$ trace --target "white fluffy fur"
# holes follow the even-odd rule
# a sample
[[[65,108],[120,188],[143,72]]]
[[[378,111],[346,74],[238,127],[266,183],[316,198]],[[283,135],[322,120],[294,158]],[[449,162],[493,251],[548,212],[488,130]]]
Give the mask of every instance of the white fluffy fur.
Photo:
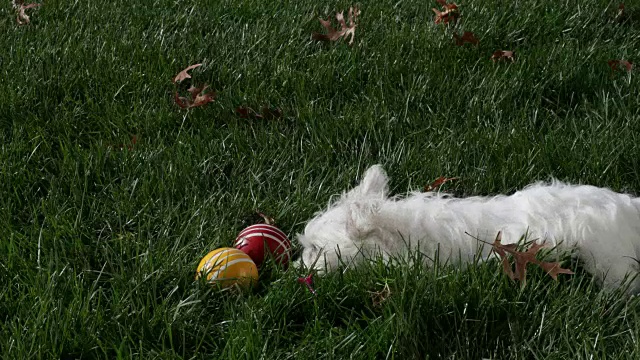
[[[482,244],[465,232],[487,242],[493,242],[498,231],[502,231],[504,244],[518,242],[525,233],[528,239],[538,239],[561,249],[575,250],[587,270],[607,287],[619,286],[628,272],[632,277],[637,273],[640,254],[640,199],[617,193],[608,189],[582,185],[571,185],[555,181],[549,184],[535,183],[510,196],[456,198],[436,192],[413,193],[401,198],[388,198],[387,174],[380,165],[375,165],[367,170],[360,184],[342,195],[340,199],[309,221],[303,234],[297,236],[303,248],[300,261],[306,266],[322,271],[336,269],[342,262],[352,266],[372,255],[381,254],[384,258],[405,256],[409,247],[419,250],[428,256],[438,253],[440,261],[464,265],[476,257]],[[631,283],[630,292],[640,291],[640,278]],[[484,246],[483,259],[489,254],[490,246]]]

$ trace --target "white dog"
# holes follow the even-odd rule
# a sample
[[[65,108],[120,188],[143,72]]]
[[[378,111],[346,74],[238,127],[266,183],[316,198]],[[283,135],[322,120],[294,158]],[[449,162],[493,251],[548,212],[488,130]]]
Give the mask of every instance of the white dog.
[[[620,286],[628,273],[633,279],[638,271],[638,259],[640,255],[640,199],[593,186],[571,185],[555,181],[549,184],[535,183],[510,196],[456,198],[436,192],[413,193],[401,198],[388,198],[388,178],[381,165],[375,165],[367,170],[360,184],[313,218],[298,237],[303,249],[300,261],[306,266],[322,271],[336,269],[341,263],[352,265],[377,254],[385,258],[407,256],[409,248],[417,249],[428,256],[439,254],[439,261],[462,265],[467,264],[477,256],[482,244],[477,239],[492,243],[498,231],[502,231],[503,244],[517,242],[526,234],[529,239],[538,239],[561,249],[575,250],[587,270],[609,288]],[[629,291],[636,292],[640,290],[640,277],[632,281]],[[489,255],[491,246],[484,246],[483,259]]]

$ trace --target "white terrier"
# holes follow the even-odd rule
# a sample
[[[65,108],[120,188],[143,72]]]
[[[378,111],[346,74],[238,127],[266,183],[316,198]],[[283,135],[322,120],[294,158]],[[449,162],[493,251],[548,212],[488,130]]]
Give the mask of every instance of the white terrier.
[[[300,261],[306,266],[322,271],[335,269],[341,264],[354,265],[363,260],[379,254],[386,260],[407,255],[409,249],[417,249],[428,257],[438,253],[438,261],[462,265],[470,263],[478,254],[483,244],[476,239],[492,243],[498,231],[502,231],[503,244],[517,242],[524,236],[567,250],[575,250],[587,270],[608,288],[620,286],[628,273],[633,278],[637,273],[640,254],[640,199],[593,186],[571,185],[555,181],[549,184],[535,183],[510,196],[456,198],[436,192],[414,192],[403,198],[388,198],[388,178],[381,165],[375,165],[367,170],[360,184],[313,218],[298,237],[303,249]],[[640,292],[640,277],[631,281],[630,292]],[[482,259],[486,259],[492,246],[483,246]]]

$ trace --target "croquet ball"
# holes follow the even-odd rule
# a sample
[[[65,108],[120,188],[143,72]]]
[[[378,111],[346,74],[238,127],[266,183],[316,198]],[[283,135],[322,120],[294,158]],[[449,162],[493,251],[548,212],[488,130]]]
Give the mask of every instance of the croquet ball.
[[[224,287],[229,287],[237,284],[242,287],[249,287],[256,284],[258,280],[258,272],[257,267],[253,260],[244,252],[234,248],[225,247],[214,250],[208,253],[200,262],[197,268],[196,279],[205,276],[208,282]]]
[[[248,227],[239,233],[234,243],[234,246],[248,254],[257,266],[261,266],[264,261],[270,252],[278,264],[287,265],[290,259],[290,253],[291,245],[286,235],[279,229],[273,225],[265,224],[256,224]]]

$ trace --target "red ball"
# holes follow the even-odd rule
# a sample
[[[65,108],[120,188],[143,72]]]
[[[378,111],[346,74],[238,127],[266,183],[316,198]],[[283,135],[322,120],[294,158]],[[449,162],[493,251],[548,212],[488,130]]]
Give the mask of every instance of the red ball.
[[[265,224],[257,224],[248,227],[239,233],[234,243],[234,247],[241,250],[250,256],[257,266],[261,266],[267,256],[271,253],[277,263],[284,265],[289,264],[291,244],[286,235],[279,229],[273,225]]]

